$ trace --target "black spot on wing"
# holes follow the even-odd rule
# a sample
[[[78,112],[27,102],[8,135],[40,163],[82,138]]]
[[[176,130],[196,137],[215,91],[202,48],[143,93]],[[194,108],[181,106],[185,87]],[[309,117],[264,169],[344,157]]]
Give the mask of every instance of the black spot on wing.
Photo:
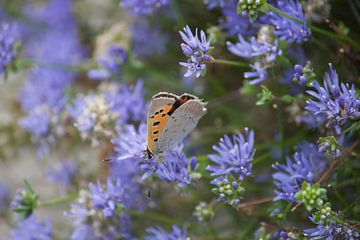
[[[153,123],[153,126],[158,126],[160,123],[160,121],[157,121]]]
[[[160,132],[157,130],[152,133],[154,134],[158,134]]]

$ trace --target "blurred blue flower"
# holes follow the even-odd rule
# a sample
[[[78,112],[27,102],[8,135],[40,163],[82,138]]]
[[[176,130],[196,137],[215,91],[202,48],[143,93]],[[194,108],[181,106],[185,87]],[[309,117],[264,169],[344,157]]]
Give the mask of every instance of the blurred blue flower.
[[[144,152],[147,146],[147,127],[146,123],[142,122],[137,129],[132,125],[124,125],[119,132],[119,137],[112,140],[112,142],[114,145],[114,150],[116,154],[116,158],[120,163],[124,159],[130,159],[138,163],[142,160],[144,156]]]
[[[281,55],[283,53],[282,52],[278,45],[278,41],[276,39],[273,44],[271,44],[265,41],[257,41],[254,36],[250,38],[250,41],[246,41],[243,37],[242,35],[238,35],[239,40],[240,41],[234,44],[229,42],[227,42],[227,44],[228,50],[234,54],[238,56],[242,57],[246,59],[252,59],[256,57],[262,56],[266,57],[265,61],[267,62],[271,62],[275,60],[277,56]]]
[[[262,65],[258,62],[254,62],[256,63],[252,65],[250,65],[253,71],[251,72],[244,72],[244,78],[250,80],[249,83],[254,85],[266,80],[268,77],[268,71],[264,68],[260,66]]]
[[[219,7],[224,8],[228,3],[233,2],[235,1],[233,0],[204,0],[204,3],[208,6],[206,7],[210,10],[216,8],[214,7]],[[236,7],[235,8],[236,10]]]
[[[99,57],[98,62],[101,68],[97,69],[93,69],[89,71],[88,72],[88,78],[102,81],[100,80],[118,80],[113,78],[121,78],[122,69],[122,65],[124,65],[127,61],[127,54],[125,50],[122,46],[114,44],[111,44],[109,48],[107,50],[107,54],[104,56]]]
[[[6,73],[8,67],[15,59],[17,55],[17,52],[15,48],[15,44],[18,38],[15,27],[14,26],[7,23],[2,23],[0,26],[0,76],[1,76]]]
[[[343,126],[350,120],[356,120],[360,118],[360,99],[355,90],[354,83],[350,86],[349,84],[339,83],[339,79],[335,69],[333,69],[331,64],[329,64],[330,69],[330,73],[325,73],[325,79],[322,86],[316,81],[313,82],[313,86],[315,90],[310,90],[306,92],[315,98],[314,100],[307,100],[307,105],[305,108],[309,114],[315,117],[320,117],[323,123],[325,123],[327,128],[332,128],[339,134]]]
[[[162,6],[168,5],[170,2],[170,0],[122,0],[120,4],[120,5],[133,15],[141,16],[142,15],[149,15],[153,13],[154,11]]]
[[[118,127],[131,121],[141,121],[145,116],[144,109],[148,108],[144,98],[145,90],[143,86],[143,82],[140,79],[135,86],[128,86],[125,84],[120,85],[112,84],[107,86],[103,91],[96,95],[79,96],[73,100],[73,104],[68,106],[68,110],[71,116],[74,120],[74,125],[79,131],[83,139],[91,139],[94,145],[98,144],[100,138],[113,136],[113,124],[115,121]]]
[[[71,186],[75,183],[75,179],[78,174],[78,167],[75,161],[67,160],[66,161],[62,161],[58,169],[54,169],[49,172],[48,174],[48,178],[50,182],[61,185],[62,189],[62,192],[64,192]]]
[[[13,228],[12,233],[12,239],[15,240],[47,240],[51,240],[53,239],[52,232],[52,224],[50,219],[49,218],[45,221],[43,222],[34,215],[31,215],[29,218],[22,220]]]
[[[66,216],[75,218],[74,222],[75,228],[70,239],[74,240],[83,239],[110,239],[115,239],[119,238],[130,239],[131,233],[130,229],[131,219],[123,210],[125,204],[130,202],[128,191],[133,186],[129,186],[123,183],[118,179],[115,180],[108,178],[106,182],[106,186],[103,187],[101,183],[94,184],[90,183],[89,186],[89,191],[80,191],[80,195],[77,201],[71,205],[71,211],[66,213]]]
[[[172,231],[170,232],[165,231],[163,228],[159,227],[155,227],[149,228],[146,230],[149,234],[149,235],[145,237],[145,240],[184,240],[189,239],[188,237],[187,230],[185,226],[181,229],[179,226],[175,225],[172,226]]]
[[[252,168],[252,161],[256,150],[254,148],[254,130],[249,131],[246,127],[245,132],[245,137],[239,132],[233,135],[233,140],[227,135],[220,139],[219,145],[214,145],[213,148],[217,153],[208,155],[211,161],[217,165],[215,166],[208,165],[206,169],[212,172],[210,176],[215,176],[218,178],[222,176],[232,175],[242,181],[245,177],[250,175]]]
[[[318,152],[317,147],[313,144],[308,143],[304,143],[299,145],[297,150],[292,160],[289,156],[287,159],[286,164],[281,164],[277,162],[272,166],[276,171],[273,175],[274,183],[277,188],[275,191],[276,196],[274,200],[280,200],[282,199],[291,202],[295,202],[297,201],[294,196],[301,188],[302,183],[305,181],[311,184],[315,183],[317,179],[323,171],[327,165],[327,161],[324,154]]]
[[[10,188],[2,182],[0,182],[0,214],[8,210],[10,203]]]
[[[124,84],[119,88],[114,88],[114,90],[106,92],[106,98],[109,103],[110,101],[110,110],[115,113],[119,116],[116,120],[117,125],[120,125],[134,121],[138,122],[145,119],[146,111],[143,110],[148,108],[148,103],[145,99],[146,90],[144,86],[144,82],[142,80],[138,80],[135,85],[128,85]]]
[[[112,217],[116,214],[119,208],[122,204],[122,202],[126,194],[122,184],[118,178],[115,182],[109,177],[106,182],[106,188],[103,188],[99,180],[96,184],[90,183],[89,188],[91,192],[89,193],[90,203],[97,209],[102,210],[104,218]]]
[[[318,226],[315,228],[308,229],[304,230],[305,236],[309,237],[310,240],[321,239],[330,239],[328,240],[337,239],[343,239],[352,240],[359,239],[360,237],[360,233],[358,232],[349,225],[346,225],[338,223],[332,219],[324,219],[317,221],[315,221],[314,216],[314,215],[310,217],[310,220]]]
[[[158,55],[163,54],[166,50],[166,44],[168,41],[169,37],[163,32],[158,24],[150,26],[149,22],[143,19],[138,19],[131,28],[133,40],[133,47],[135,55],[142,58],[149,58],[155,56],[153,55]]]
[[[269,22],[275,26],[276,30],[275,30],[274,34],[278,36],[280,40],[284,40],[290,42],[295,42],[300,43],[306,41],[308,41],[311,35],[311,29],[307,26],[306,21],[306,17],[302,9],[302,6],[299,0],[279,0],[277,2],[277,6],[280,10],[297,19],[304,23],[299,23],[289,19],[289,18],[280,15],[274,12],[269,13],[270,17]]]
[[[66,90],[70,85],[76,76],[72,69],[68,69],[82,61],[83,51],[78,39],[76,26],[72,9],[72,1],[68,0],[53,0],[41,11],[35,11],[38,13],[34,17],[36,21],[46,24],[46,28],[37,29],[39,33],[26,44],[27,53],[31,59],[40,66],[35,67],[29,72],[28,79],[18,97],[21,103],[22,110],[28,114],[20,121],[20,125],[26,128],[33,136],[33,141],[40,145],[40,152],[47,149],[49,144],[53,144],[65,132],[57,127],[62,125],[59,121],[60,115],[64,109],[66,101]],[[43,118],[41,114],[47,115]]]
[[[255,33],[257,27],[255,24],[251,24],[249,19],[248,17],[241,14],[237,14],[237,1],[231,0],[219,0],[225,4],[222,8],[222,14],[224,18],[220,19],[220,26],[225,30],[226,30],[228,35],[231,36],[238,35],[242,35],[249,36]],[[218,0],[214,0],[214,2],[220,1]]]
[[[180,65],[186,67],[188,71],[184,75],[185,77],[189,77],[194,74],[196,77],[200,77],[201,74],[205,72],[206,67],[205,63],[214,62],[214,58],[208,54],[212,47],[210,46],[211,36],[208,41],[204,31],[200,30],[200,40],[198,34],[198,29],[195,30],[195,36],[192,32],[188,25],[183,30],[179,32],[182,38],[185,43],[182,43],[181,46],[183,52],[189,59],[185,62],[180,62]]]

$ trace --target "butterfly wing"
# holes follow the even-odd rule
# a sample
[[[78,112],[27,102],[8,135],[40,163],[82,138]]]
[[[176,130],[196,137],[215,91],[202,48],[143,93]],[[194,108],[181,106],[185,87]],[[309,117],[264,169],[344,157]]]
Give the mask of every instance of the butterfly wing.
[[[179,97],[170,93],[162,92],[153,96],[153,97],[148,110],[147,128],[148,132],[147,137],[147,146],[149,151],[153,154],[158,154],[158,141],[160,133],[162,132],[165,125],[168,122],[170,115],[167,113],[171,112],[176,101],[179,101]]]
[[[196,98],[187,101],[180,106],[170,117],[158,139],[158,152],[163,152],[171,150],[174,146],[178,144],[195,128],[201,118],[205,115],[206,111],[206,103],[204,103],[200,100]]]

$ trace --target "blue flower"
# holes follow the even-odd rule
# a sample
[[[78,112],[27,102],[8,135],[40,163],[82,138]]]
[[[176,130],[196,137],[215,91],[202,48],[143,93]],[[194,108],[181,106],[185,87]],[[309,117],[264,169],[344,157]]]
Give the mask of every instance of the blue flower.
[[[310,90],[306,92],[315,98],[314,100],[307,100],[307,105],[305,108],[308,112],[308,113],[314,117],[318,117],[322,120],[321,122],[326,124],[326,127],[333,128],[336,133],[340,133],[342,128],[351,120],[356,120],[360,118],[360,99],[355,90],[354,84],[351,85],[342,83],[340,85],[338,76],[335,70],[333,69],[331,64],[329,64],[330,72],[325,74],[325,79],[322,86],[316,81],[313,82],[313,86],[315,90]]]
[[[119,132],[119,137],[111,141],[114,145],[114,150],[116,154],[116,160],[121,161],[124,159],[130,159],[136,162],[140,162],[144,156],[144,152],[147,146],[147,128],[146,123],[142,122],[137,129],[132,125],[125,125]]]
[[[113,137],[113,130],[112,126],[115,121],[118,127],[131,121],[139,121],[143,119],[145,114],[144,108],[145,110],[147,108],[147,104],[144,99],[145,91],[142,81],[138,81],[135,86],[127,86],[125,83],[119,86],[115,84],[109,85],[98,94],[94,95],[80,96],[74,99],[72,105],[68,106],[68,110],[74,121],[74,125],[80,132],[83,139],[91,139],[94,145],[98,144],[99,139]]]
[[[317,221],[315,221],[314,216],[314,215],[310,217],[310,220],[318,226],[315,228],[308,229],[304,230],[305,234],[303,235],[308,236],[310,240],[321,239],[325,239],[329,240],[336,239],[341,239],[354,240],[359,238],[360,237],[360,233],[358,232],[349,225],[346,225],[335,222],[333,219],[326,219],[326,222],[324,219]]]
[[[178,150],[165,155],[165,160],[157,165],[156,173],[158,177],[162,180],[170,182],[179,182],[178,186],[183,187],[191,184],[192,179],[191,174],[195,169],[198,163],[196,158],[194,157],[187,159],[186,155],[180,150]]]
[[[228,3],[232,2],[234,0],[204,0],[204,2],[207,6],[207,7],[209,10],[214,9],[214,8],[220,6],[218,7],[224,8],[227,4]],[[236,10],[236,7],[235,8]]]
[[[255,64],[254,65],[250,65],[253,71],[251,72],[244,72],[244,78],[246,79],[250,79],[249,83],[254,85],[266,80],[268,77],[268,71],[264,68],[263,68],[259,62],[255,62]]]
[[[10,203],[10,188],[6,185],[4,183],[0,182],[0,214],[6,211],[7,211],[8,208]]]
[[[49,181],[56,184],[60,184],[62,188],[62,191],[65,192],[70,186],[74,184],[75,180],[76,177],[78,173],[78,169],[77,165],[75,161],[67,160],[69,161],[62,161],[60,167],[61,168],[55,169],[53,170],[48,173],[48,177]]]
[[[53,238],[52,229],[52,225],[50,219],[47,219],[47,220],[43,222],[34,215],[31,215],[30,217],[19,222],[17,224],[13,230],[12,231],[12,239],[15,240],[32,240],[36,239],[47,240],[52,240]]]
[[[118,179],[114,180],[108,178],[104,188],[99,181],[96,185],[91,183],[89,185],[90,192],[81,190],[79,198],[75,203],[71,204],[71,211],[66,213],[67,216],[75,218],[74,222],[75,228],[70,239],[74,240],[83,239],[89,239],[93,240],[104,239],[115,239],[121,237],[125,239],[130,239],[131,234],[130,227],[131,219],[123,210],[130,201],[135,199],[129,199],[129,195],[128,193],[131,187],[123,183]]]
[[[170,3],[170,0],[122,0],[120,4],[120,6],[121,6],[128,10],[131,14],[139,16],[142,15],[148,15],[152,14],[155,10]]]
[[[105,218],[108,218],[116,215],[117,211],[121,205],[123,200],[125,196],[125,191],[119,179],[117,179],[114,183],[109,177],[106,182],[106,188],[103,188],[99,180],[96,184],[89,183],[89,188],[91,192],[89,193],[90,203],[97,209],[102,211]]]
[[[49,144],[54,144],[65,132],[59,127],[63,126],[60,116],[65,108],[66,100],[66,90],[74,80],[76,76],[74,72],[61,66],[70,66],[77,65],[81,60],[83,56],[83,51],[78,39],[75,21],[73,15],[72,8],[70,0],[52,0],[43,10],[40,15],[34,16],[35,20],[47,25],[46,28],[37,29],[38,34],[26,44],[28,57],[37,62],[45,63],[43,66],[34,67],[29,73],[28,78],[18,97],[21,104],[22,110],[28,114],[20,121],[20,125],[26,128],[32,135],[34,142],[40,145],[40,152],[47,149]],[[41,117],[42,113],[46,117]]]
[[[125,50],[122,46],[114,44],[112,44],[107,50],[107,54],[108,55],[99,57],[98,62],[98,64],[102,67],[98,69],[93,69],[88,72],[88,77],[92,79],[99,80],[113,80],[117,77],[121,77],[122,69],[122,65],[124,65],[127,61],[127,54]]]
[[[179,182],[178,185],[179,187],[183,187],[190,184],[194,174],[195,174],[195,170],[198,164],[197,160],[194,156],[189,159],[187,157],[182,151],[183,145],[178,145],[173,151],[169,152],[161,156],[155,156],[149,159],[143,158],[140,163],[140,167],[144,172],[142,179],[145,179],[154,174],[158,176],[161,180],[169,182]]]
[[[251,37],[250,41],[246,41],[243,37],[242,35],[238,35],[239,40],[240,41],[234,44],[233,43],[227,42],[228,50],[234,54],[241,57],[248,59],[252,59],[256,57],[263,56],[265,56],[265,61],[267,62],[271,62],[275,60],[277,56],[281,55],[283,53],[282,52],[278,45],[278,41],[276,39],[273,44],[269,43],[265,41],[258,41],[254,38],[256,37]]]
[[[168,35],[164,34],[159,25],[150,26],[149,22],[143,19],[138,19],[131,28],[133,40],[133,47],[135,55],[142,58],[150,58],[162,54],[166,51],[166,45],[169,39]]]
[[[149,228],[146,230],[149,234],[149,235],[145,237],[145,240],[184,240],[188,239],[187,230],[185,226],[181,229],[179,226],[175,225],[172,226],[172,231],[170,232],[166,232],[163,228],[159,227],[155,227]]]
[[[114,112],[119,116],[116,120],[116,125],[121,125],[125,123],[128,123],[133,121],[138,122],[145,119],[146,111],[143,110],[148,108],[148,103],[145,99],[146,90],[144,86],[144,82],[142,80],[138,80],[135,85],[127,85],[123,84],[120,88],[114,88],[114,90],[106,92],[107,101],[110,102],[110,111]]]
[[[17,55],[17,52],[15,48],[15,44],[17,40],[18,37],[16,33],[15,28],[14,26],[6,23],[2,23],[0,26],[0,76],[1,76],[6,73],[8,66],[12,64],[15,59]]]
[[[215,166],[208,165],[206,169],[212,172],[210,176],[215,176],[218,178],[222,176],[232,175],[242,181],[245,177],[250,175],[252,168],[252,161],[256,150],[254,148],[254,131],[252,130],[245,129],[246,133],[245,138],[240,132],[233,135],[233,139],[226,135],[220,139],[219,145],[214,145],[213,148],[217,153],[208,155],[211,161],[217,165]]]
[[[278,36],[280,40],[284,40],[290,42],[295,42],[300,43],[306,41],[308,41],[311,35],[311,29],[307,26],[306,21],[306,17],[302,10],[301,2],[297,0],[278,0],[277,3],[278,8],[282,11],[293,17],[298,19],[304,23],[299,23],[289,19],[289,18],[279,15],[273,12],[270,12],[270,18],[269,20],[271,24],[275,26],[276,30],[275,30],[274,34]]]
[[[308,143],[304,143],[299,145],[297,151],[294,155],[292,160],[289,156],[287,159],[286,164],[281,164],[277,162],[273,167],[276,171],[273,175],[274,183],[278,190],[275,190],[276,196],[274,200],[278,200],[282,199],[291,202],[296,202],[294,195],[301,190],[301,186],[303,182],[307,182],[311,184],[315,183],[317,179],[323,171],[327,164],[327,160],[323,154],[318,152],[317,147],[313,144]]]
[[[214,61],[214,58],[208,54],[210,49],[213,48],[210,46],[211,38],[208,41],[206,38],[205,32],[201,30],[200,33],[200,40],[198,34],[198,29],[195,30],[195,36],[192,32],[188,25],[183,30],[179,32],[182,38],[185,43],[182,43],[181,46],[183,52],[189,59],[185,62],[180,62],[180,65],[186,67],[188,71],[184,75],[185,77],[189,77],[194,74],[197,78],[205,71],[206,67],[205,63],[212,62]]]
[[[243,15],[239,14],[237,14],[237,1],[229,0],[225,0],[222,2],[226,3],[222,9],[222,15],[225,17],[220,20],[220,25],[223,29],[227,31],[228,36],[240,35],[244,35],[248,36],[254,34],[256,30],[256,26],[255,25],[250,23],[249,18]],[[215,2],[217,1],[219,0],[215,0]]]

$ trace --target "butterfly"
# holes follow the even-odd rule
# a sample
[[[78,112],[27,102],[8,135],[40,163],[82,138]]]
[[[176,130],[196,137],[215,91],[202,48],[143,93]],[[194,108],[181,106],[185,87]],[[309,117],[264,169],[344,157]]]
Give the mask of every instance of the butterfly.
[[[176,145],[182,141],[196,126],[201,118],[206,114],[206,103],[197,97],[189,94],[184,93],[180,96],[171,93],[161,92],[152,97],[147,116],[147,147],[146,152],[148,157],[150,158],[155,155],[161,154],[171,150]]]

